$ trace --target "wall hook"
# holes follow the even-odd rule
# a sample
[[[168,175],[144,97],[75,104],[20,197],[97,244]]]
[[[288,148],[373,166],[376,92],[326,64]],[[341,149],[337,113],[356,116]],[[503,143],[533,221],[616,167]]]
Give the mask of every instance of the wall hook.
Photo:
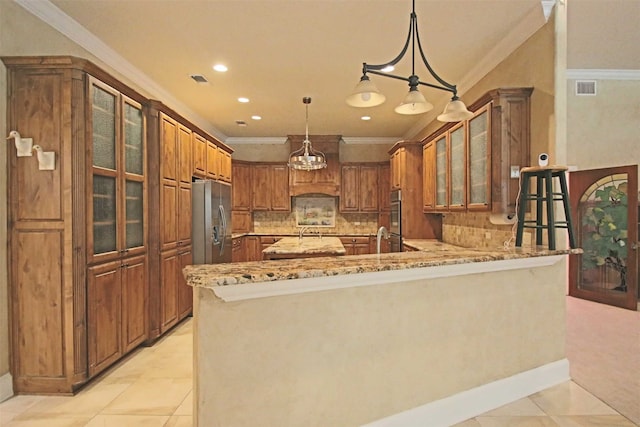
[[[31,150],[36,151],[37,159],[39,163],[39,170],[55,170],[55,152],[44,152],[41,146],[35,144]]]
[[[12,130],[9,135],[6,139],[14,139],[18,157],[32,156],[32,148],[33,142],[32,138],[23,138],[18,131]]]

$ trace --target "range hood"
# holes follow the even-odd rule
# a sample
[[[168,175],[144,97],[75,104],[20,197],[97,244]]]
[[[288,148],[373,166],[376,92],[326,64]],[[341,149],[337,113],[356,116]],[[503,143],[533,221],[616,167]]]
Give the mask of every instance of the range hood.
[[[312,194],[320,194],[332,196],[340,196],[341,170],[339,156],[339,144],[342,139],[341,135],[309,135],[309,140],[313,141],[313,147],[318,150],[324,153],[328,167],[322,169],[306,171],[304,170],[290,170],[289,177],[289,188],[290,196],[296,196]],[[288,135],[288,141],[292,147],[300,146],[306,135]]]

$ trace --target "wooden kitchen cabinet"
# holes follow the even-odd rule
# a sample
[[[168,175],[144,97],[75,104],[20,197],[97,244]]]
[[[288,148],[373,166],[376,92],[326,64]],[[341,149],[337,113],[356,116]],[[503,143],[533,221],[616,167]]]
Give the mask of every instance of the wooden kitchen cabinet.
[[[146,299],[147,295],[146,278],[146,256],[139,256],[120,261],[104,263],[88,269],[87,284],[88,326],[88,355],[89,375],[94,376],[108,367],[128,352],[136,347],[146,339]]]
[[[341,236],[340,239],[346,251],[346,255],[358,255],[369,254],[371,253],[370,244],[370,238],[367,236]]]
[[[255,211],[291,211],[291,200],[287,189],[289,182],[289,170],[286,164],[257,163],[252,166],[252,183],[251,187],[252,193],[252,209]]]
[[[431,141],[423,146],[423,181],[424,179],[423,188],[423,211],[426,212],[435,210],[436,202],[436,145],[435,141]]]
[[[341,180],[340,209],[341,212],[378,212],[379,208],[379,188],[378,179],[379,173],[377,164],[342,164]]]
[[[207,176],[207,139],[195,132],[194,131],[192,141],[193,172],[194,176],[201,179],[205,179]]]
[[[492,90],[468,107],[475,115],[468,120],[455,124],[446,124],[424,140],[424,146],[435,144],[435,160],[425,160],[423,170],[435,169],[435,180],[425,175],[424,186],[435,188],[436,202],[433,208],[427,199],[427,193],[425,189],[424,212],[442,212],[458,210],[483,210],[495,213],[515,213],[515,204],[519,187],[518,178],[511,178],[511,170],[529,166],[530,150],[530,98],[533,88],[510,88]]]
[[[147,288],[145,259],[148,231],[145,117],[143,113],[144,97],[87,61],[71,57],[2,57],[7,73],[7,129],[14,129],[55,154],[55,170],[39,170],[35,157],[17,157],[10,146],[7,161],[7,193],[8,256],[12,261],[8,272],[11,363],[14,393],[70,394],[146,338],[144,294]]]
[[[251,211],[252,194],[251,165],[252,164],[243,162],[233,162],[232,167],[232,179],[234,184],[232,187],[232,210],[237,211]]]
[[[244,249],[244,237],[233,237],[232,240],[232,262],[242,262],[246,261],[246,253]]]
[[[389,151],[391,158],[392,189],[401,191],[402,207],[401,213],[402,233],[404,238],[425,239],[440,239],[442,235],[442,220],[440,216],[423,214],[423,147],[421,143],[410,141],[398,141]]]
[[[378,169],[379,210],[381,212],[387,212],[391,210],[390,198],[391,186],[390,164],[391,163],[387,162],[380,165]]]
[[[218,163],[219,161],[218,179],[223,182],[232,183],[232,161],[231,152],[228,151],[219,146],[217,147],[218,153]]]
[[[149,216],[149,335],[148,342],[152,342],[191,313],[192,306],[191,289],[186,287],[181,269],[191,261],[192,208],[191,195],[191,181],[193,175],[202,175],[202,146],[206,144],[206,179],[231,180],[231,177],[225,178],[225,172],[221,171],[219,151],[231,153],[231,149],[220,144],[212,137],[159,101],[149,100],[147,110],[147,130],[149,145],[149,163],[159,165],[159,173],[149,174],[149,200],[150,212],[156,213]],[[194,161],[194,140],[198,151]]]

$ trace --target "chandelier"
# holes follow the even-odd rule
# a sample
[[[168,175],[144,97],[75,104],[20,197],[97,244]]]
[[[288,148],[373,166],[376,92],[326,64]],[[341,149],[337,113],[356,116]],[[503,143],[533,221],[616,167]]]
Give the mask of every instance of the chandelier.
[[[403,48],[397,57],[387,63],[375,65],[363,63],[363,75],[352,93],[346,100],[347,104],[356,107],[372,107],[382,104],[386,98],[369,78],[367,73],[388,77],[409,82],[409,91],[402,103],[394,109],[396,113],[408,115],[426,113],[432,109],[433,105],[427,101],[417,87],[421,85],[453,93],[451,100],[446,106],[443,113],[436,118],[441,122],[455,122],[467,119],[473,116],[462,101],[458,98],[456,86],[447,82],[437,75],[427,60],[422,48],[419,36],[417,22],[417,16],[415,12],[415,0],[413,0],[408,37]],[[403,58],[409,46],[411,42],[412,52],[412,73],[408,78],[391,74],[384,71],[391,70]],[[416,43],[418,48],[418,52],[424,64],[431,75],[439,84],[428,83],[421,81],[415,72]]]
[[[299,170],[315,170],[325,168],[327,167],[326,159],[323,153],[313,149],[308,134],[308,106],[311,101],[311,97],[304,97],[303,100],[306,110],[306,117],[305,124],[306,122],[305,138],[300,149],[295,151],[290,154],[288,164],[289,168]]]

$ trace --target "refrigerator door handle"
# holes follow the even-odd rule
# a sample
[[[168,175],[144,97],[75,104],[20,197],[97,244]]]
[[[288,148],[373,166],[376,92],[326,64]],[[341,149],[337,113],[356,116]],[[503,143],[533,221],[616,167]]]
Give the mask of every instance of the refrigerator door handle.
[[[227,226],[226,219],[225,210],[223,205],[219,205],[219,213],[221,221],[222,235],[220,241],[220,255],[223,255],[227,232]]]

